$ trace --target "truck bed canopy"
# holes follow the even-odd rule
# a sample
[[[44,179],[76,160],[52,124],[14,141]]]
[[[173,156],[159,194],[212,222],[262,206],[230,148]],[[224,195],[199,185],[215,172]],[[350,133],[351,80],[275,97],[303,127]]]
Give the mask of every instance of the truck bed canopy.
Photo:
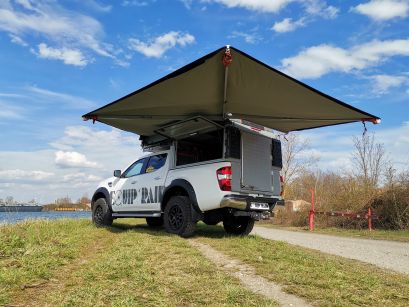
[[[222,121],[228,119],[241,119],[285,133],[292,131],[362,121],[379,122],[379,118],[342,102],[280,72],[233,47],[223,47],[136,91],[105,106],[84,115],[83,118],[101,122],[123,130],[147,136],[152,135],[161,127],[197,116],[201,116],[214,121]]]

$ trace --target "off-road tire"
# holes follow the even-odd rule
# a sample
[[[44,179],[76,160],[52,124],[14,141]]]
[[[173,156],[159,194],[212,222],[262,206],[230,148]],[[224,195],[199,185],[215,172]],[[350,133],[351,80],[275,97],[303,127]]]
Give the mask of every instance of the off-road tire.
[[[111,226],[113,222],[112,213],[105,199],[103,198],[98,198],[94,203],[92,207],[92,220],[94,224],[98,227],[104,227]]]
[[[177,234],[182,237],[189,237],[193,235],[195,230],[196,223],[192,216],[192,204],[189,198],[185,196],[174,196],[169,199],[166,205],[164,212],[164,224],[166,231],[170,233]]]
[[[147,216],[146,221],[149,227],[154,227],[152,228],[159,227],[163,226],[164,223],[163,216],[161,217],[148,217]]]
[[[252,230],[254,226],[255,220],[249,217],[238,216],[240,217],[228,216],[230,217],[226,217],[223,221],[223,225],[225,230],[228,234],[244,236],[248,235]]]

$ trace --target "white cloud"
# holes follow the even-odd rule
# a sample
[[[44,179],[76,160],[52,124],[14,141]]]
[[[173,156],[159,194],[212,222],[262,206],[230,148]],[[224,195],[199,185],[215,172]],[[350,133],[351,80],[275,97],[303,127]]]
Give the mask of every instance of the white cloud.
[[[95,103],[89,100],[82,97],[67,94],[40,88],[36,86],[30,86],[24,89],[29,92],[29,94],[33,99],[38,100],[42,102],[49,102],[59,104],[63,103],[71,108],[86,109],[90,108],[95,107]]]
[[[275,22],[271,29],[276,32],[281,33],[290,32],[302,27],[306,26],[317,19],[317,17],[321,17],[327,19],[335,19],[338,15],[339,9],[333,6],[328,6],[325,1],[317,0],[309,0],[307,1],[300,1],[305,8],[306,15],[298,19],[293,21],[293,18],[284,18],[283,20]]]
[[[123,132],[117,129],[107,128],[102,124],[93,125],[85,122],[83,126],[74,126],[66,127],[62,136],[52,142],[49,149],[32,151],[0,151],[0,167],[7,166],[7,170],[18,170],[22,168],[22,161],[24,161],[24,171],[29,172],[40,171],[46,173],[55,174],[40,181],[32,182],[14,178],[15,173],[10,175],[2,182],[0,174],[0,199],[12,194],[16,200],[25,201],[35,198],[41,203],[47,203],[64,196],[68,196],[75,200],[85,194],[92,195],[96,188],[98,182],[104,178],[111,177],[114,169],[124,169],[130,164],[135,161],[143,154],[140,145],[137,135]],[[62,167],[56,164],[56,151],[86,153],[85,161],[91,162],[94,167],[97,163],[98,168],[82,167]],[[78,165],[78,159],[74,153],[74,164]],[[39,188],[38,183],[42,184],[45,188]]]
[[[1,30],[22,38],[23,36],[44,37],[57,44],[62,47],[59,49],[74,50],[81,48],[85,48],[91,50],[99,55],[114,58],[111,45],[102,42],[101,39],[104,35],[103,27],[96,19],[64,8],[57,4],[57,2],[44,0],[35,1],[23,0],[13,1],[2,1],[0,4],[0,30]],[[75,59],[67,60],[71,63],[75,63],[81,65],[87,61],[83,59],[78,62],[78,54],[74,54]],[[54,58],[63,56],[57,54],[51,51],[50,57]],[[47,52],[46,48],[42,51]]]
[[[306,19],[302,18],[293,22],[291,18],[286,18],[279,22],[276,22],[271,29],[277,32],[281,33],[294,31],[296,29],[300,27],[302,27],[306,25],[305,20]]]
[[[18,169],[14,169],[12,170],[0,170],[0,182],[6,182],[6,183],[10,181],[17,182],[15,181],[34,182],[42,182],[47,180],[54,176],[54,173],[41,171],[38,170],[30,171]]]
[[[352,11],[365,15],[377,21],[383,21],[395,18],[404,18],[408,16],[409,10],[409,5],[408,1],[402,0],[372,0],[368,2],[360,4],[352,8]]]
[[[141,53],[148,57],[161,58],[168,50],[177,46],[178,45],[183,47],[187,45],[195,42],[195,37],[188,33],[183,34],[182,32],[172,31],[157,37],[150,40],[146,43],[134,38],[129,38],[129,46],[131,49]]]
[[[121,5],[125,7],[135,6],[139,7],[148,6],[149,4],[149,2],[148,1],[138,0],[125,0],[123,1],[122,1]]]
[[[350,158],[354,150],[352,138],[354,135],[359,137],[363,131],[363,126],[357,123],[351,125],[347,125],[344,130],[340,130],[333,127],[324,128],[314,131],[303,131],[298,133],[304,138],[307,138],[310,142],[311,153],[318,157],[318,167],[323,170],[336,171],[352,170],[352,166]],[[383,128],[375,132],[375,139],[377,143],[383,144],[395,168],[401,171],[407,169],[409,160],[407,153],[409,146],[409,122],[403,122],[401,125],[388,128]],[[374,132],[373,125],[367,125],[368,129],[368,133]]]
[[[190,10],[192,5],[193,0],[178,0],[184,5],[186,9]]]
[[[0,119],[4,119],[2,120],[9,119],[19,119],[23,118],[22,114],[23,112],[21,109],[15,106],[13,106],[7,103],[4,103],[0,101]]]
[[[94,0],[81,0],[80,2],[92,9],[99,12],[110,12],[112,8],[112,6],[110,5],[105,5],[98,2]]]
[[[9,35],[11,42],[19,45],[25,47],[29,46],[28,45],[23,39],[18,36],[13,34],[9,34]]]
[[[80,50],[76,49],[71,49],[63,47],[59,49],[57,48],[48,47],[45,43],[40,43],[38,46],[38,52],[39,53],[35,52],[40,58],[60,60],[69,65],[80,66],[82,67],[87,65],[89,62],[84,56]]]
[[[319,15],[325,18],[335,18],[337,15],[339,10],[336,7],[327,5],[326,1],[322,0],[203,0],[200,2],[209,2],[218,3],[223,5],[229,8],[243,8],[252,11],[260,12],[265,13],[277,13],[292,3],[298,3],[302,5],[305,9],[306,13],[312,15]]]
[[[217,3],[222,4],[230,8],[234,8],[237,7],[255,11],[271,13],[275,13],[278,12],[292,2],[294,2],[297,0],[209,0],[203,2],[213,2]]]
[[[237,37],[243,38],[245,42],[250,44],[254,44],[258,42],[262,39],[257,33],[253,32],[254,33],[249,33],[238,31],[233,31],[229,38],[239,38]]]
[[[78,152],[72,151],[57,151],[55,154],[55,163],[59,166],[65,168],[98,168],[99,164],[95,162],[89,161],[86,157],[86,156]]]
[[[409,78],[405,76],[397,76],[389,75],[381,74],[383,75],[379,75],[371,76],[370,79],[372,79],[374,83],[373,86],[373,91],[374,93],[379,95],[388,93],[391,88],[396,88],[409,83]]]
[[[282,69],[287,73],[297,78],[318,78],[330,72],[342,72],[346,73],[357,70],[361,70],[373,66],[379,65],[391,57],[399,55],[404,56],[409,56],[409,39],[402,39],[400,40],[390,40],[380,41],[376,40],[363,44],[354,46],[349,49],[345,49],[326,44],[310,47],[302,51],[297,55],[292,57],[286,58],[281,61]]]
[[[92,174],[88,174],[80,172],[78,173],[70,173],[63,176],[62,180],[63,182],[76,183],[81,183],[79,184],[88,183],[93,183],[97,182],[102,181],[103,178],[99,176],[96,176]]]

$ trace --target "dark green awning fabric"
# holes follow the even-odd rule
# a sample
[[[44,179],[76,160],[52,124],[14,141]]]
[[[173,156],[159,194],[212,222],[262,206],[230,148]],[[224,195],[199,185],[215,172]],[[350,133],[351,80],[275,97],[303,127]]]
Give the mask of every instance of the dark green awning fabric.
[[[94,111],[84,115],[84,119],[93,119],[112,126],[141,135],[151,135],[160,127],[170,123],[200,115],[212,120],[222,120],[226,117],[244,119],[263,126],[283,132],[361,121],[377,122],[380,118],[355,108],[316,90],[272,68],[237,49],[230,47],[232,62],[228,65],[226,78],[226,69],[222,62],[225,55],[226,48],[221,48],[147,86]]]

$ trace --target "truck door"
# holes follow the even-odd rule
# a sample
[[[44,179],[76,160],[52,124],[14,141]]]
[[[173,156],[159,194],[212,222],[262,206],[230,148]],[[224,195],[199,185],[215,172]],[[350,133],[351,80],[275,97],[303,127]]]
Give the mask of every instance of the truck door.
[[[160,211],[161,209],[160,202],[161,204],[162,194],[164,189],[164,185],[168,169],[169,164],[166,153],[158,154],[150,157],[143,174],[140,175],[138,179],[138,198],[137,211]]]
[[[138,186],[137,184],[141,175],[145,172],[147,162],[149,161],[149,156],[136,161],[124,172],[115,184],[111,193],[112,208],[114,212],[120,212],[135,211],[134,207],[137,205],[138,193]]]

